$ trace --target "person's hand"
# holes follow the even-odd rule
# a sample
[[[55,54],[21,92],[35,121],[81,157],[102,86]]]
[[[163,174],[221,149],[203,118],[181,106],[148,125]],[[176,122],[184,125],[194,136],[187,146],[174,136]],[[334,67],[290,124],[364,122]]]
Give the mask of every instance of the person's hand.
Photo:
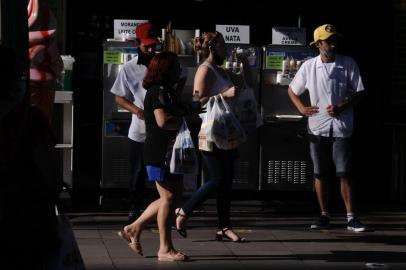
[[[319,112],[319,108],[316,106],[312,106],[308,107],[304,107],[300,109],[300,113],[308,117],[313,115],[314,114]]]
[[[326,107],[326,110],[328,114],[332,117],[337,117],[343,110],[341,106],[337,105],[330,105]]]
[[[229,88],[221,93],[222,96],[227,98],[234,97],[236,93],[236,89],[235,86],[233,86]]]
[[[140,120],[144,120],[144,111],[142,109],[138,109],[135,113],[135,114]]]

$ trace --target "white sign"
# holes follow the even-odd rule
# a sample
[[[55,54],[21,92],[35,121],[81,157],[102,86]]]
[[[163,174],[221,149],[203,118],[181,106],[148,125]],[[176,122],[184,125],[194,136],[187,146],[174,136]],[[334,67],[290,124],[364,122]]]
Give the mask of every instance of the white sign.
[[[306,45],[306,29],[304,28],[290,27],[276,27],[272,28],[272,44],[293,45]]]
[[[148,22],[148,20],[114,20],[114,39],[126,40],[127,39],[134,39],[136,36],[135,30],[137,25],[141,23]]]
[[[250,26],[244,25],[216,25],[216,31],[220,32],[223,36],[224,38],[226,43],[248,44],[250,44]]]

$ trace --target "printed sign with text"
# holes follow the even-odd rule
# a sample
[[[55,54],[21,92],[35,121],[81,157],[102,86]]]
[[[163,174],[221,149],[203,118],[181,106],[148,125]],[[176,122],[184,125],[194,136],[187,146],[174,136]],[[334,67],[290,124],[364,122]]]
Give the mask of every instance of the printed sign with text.
[[[135,30],[137,25],[141,23],[148,22],[148,20],[114,20],[114,39],[125,40],[130,39],[134,39],[136,36]]]
[[[250,44],[250,26],[244,25],[216,25],[216,31],[220,32],[222,34],[224,38],[226,43],[246,44]]]
[[[291,45],[306,45],[306,29],[304,28],[290,27],[273,27],[272,30],[272,44]]]

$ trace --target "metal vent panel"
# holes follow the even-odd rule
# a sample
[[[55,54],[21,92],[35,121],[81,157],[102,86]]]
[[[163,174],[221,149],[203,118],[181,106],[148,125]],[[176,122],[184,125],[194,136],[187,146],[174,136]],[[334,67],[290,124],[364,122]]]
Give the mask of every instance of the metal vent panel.
[[[118,183],[125,182],[123,183],[128,183],[129,179],[129,170],[130,172],[129,164],[128,160],[123,158],[115,158],[113,159],[112,160],[112,182]]]
[[[270,160],[267,162],[266,179],[267,184],[291,184],[302,185],[307,184],[307,172],[309,164],[305,161],[301,160]]]

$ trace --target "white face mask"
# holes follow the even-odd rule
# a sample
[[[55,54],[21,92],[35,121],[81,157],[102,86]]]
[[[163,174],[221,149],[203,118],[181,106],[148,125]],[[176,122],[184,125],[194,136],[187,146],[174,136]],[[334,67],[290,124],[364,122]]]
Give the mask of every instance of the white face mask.
[[[329,60],[334,60],[336,55],[336,51],[334,50],[329,51],[329,50],[322,48],[321,47],[321,52],[325,58],[326,57]]]

